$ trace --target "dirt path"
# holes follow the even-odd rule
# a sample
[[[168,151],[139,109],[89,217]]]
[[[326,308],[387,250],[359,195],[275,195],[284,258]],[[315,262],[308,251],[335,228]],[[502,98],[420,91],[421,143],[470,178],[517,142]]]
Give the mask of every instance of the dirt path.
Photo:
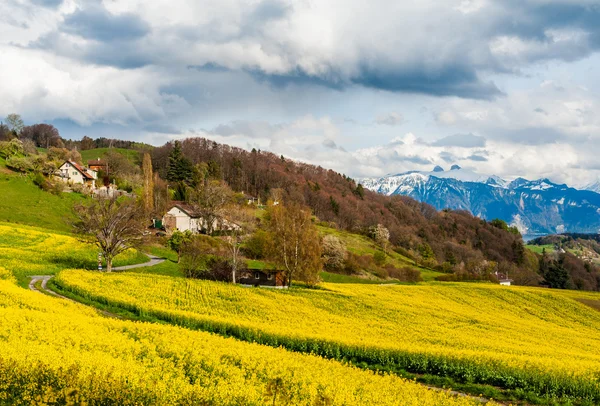
[[[51,275],[33,275],[35,276],[30,276],[31,280],[28,285],[30,290],[42,293],[46,293],[50,295],[76,303],[81,303],[57,293],[47,287],[47,282],[55,276]],[[137,268],[153,266],[162,263],[166,259],[147,254],[151,261],[144,263],[113,268],[113,271],[124,271]],[[98,309],[92,306],[87,306],[96,310],[101,314],[107,317],[122,319],[123,317],[110,312]],[[41,290],[35,285],[41,282]]]
[[[144,267],[148,267],[156,265],[161,263],[165,261],[165,259],[153,255],[147,254],[146,254],[150,259],[150,261],[144,263],[132,265],[117,267],[113,267],[112,271],[124,271],[137,268]]]

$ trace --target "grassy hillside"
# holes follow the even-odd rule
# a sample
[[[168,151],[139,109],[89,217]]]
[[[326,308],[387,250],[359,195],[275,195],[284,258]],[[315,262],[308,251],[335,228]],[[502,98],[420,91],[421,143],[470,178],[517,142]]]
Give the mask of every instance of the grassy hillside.
[[[140,163],[140,152],[136,150],[120,148],[99,148],[93,149],[80,151],[84,164],[87,164],[88,160],[102,159],[108,151],[118,152],[128,158],[132,162],[136,164]]]
[[[533,252],[537,253],[538,254],[542,254],[545,249],[546,253],[550,253],[554,252],[554,245],[550,244],[542,245],[535,245],[529,244],[525,246],[525,247]]]
[[[58,196],[44,191],[34,184],[29,177],[23,175],[3,173],[0,170],[0,189],[2,193],[0,200],[0,222],[7,222],[38,226],[53,230],[64,232],[68,231],[72,228],[69,223],[72,219],[72,209],[74,204],[83,200],[81,195],[73,193],[64,193]]]
[[[107,275],[82,271],[63,271],[56,281],[62,288],[89,299],[111,304],[139,314],[186,326],[233,335],[247,340],[304,351],[313,352],[339,359],[348,359],[421,373],[447,376],[466,382],[487,384],[543,396],[583,397],[600,402],[600,390],[595,372],[600,369],[600,314],[570,297],[552,291],[530,288],[506,287],[491,284],[361,285],[323,284],[324,289],[293,289],[286,291],[245,288],[226,284],[138,274]],[[600,295],[586,294],[586,300],[600,300]]]
[[[74,267],[89,269],[97,269],[97,258],[98,250],[95,245],[81,241],[74,237],[64,234],[58,234],[41,228],[5,223],[0,223],[0,266],[10,270],[20,285],[25,287],[28,283],[30,275],[52,275],[65,268]],[[128,250],[115,258],[115,266],[127,265],[149,261],[146,256],[134,250]]]
[[[322,226],[318,226],[319,233],[323,236],[330,235],[334,235],[344,242],[348,251],[360,255],[372,255],[381,250],[371,239],[365,236],[331,228]],[[438,276],[443,274],[426,268],[424,268],[416,265],[414,261],[396,252],[389,250],[385,261],[399,268],[406,267],[414,268],[419,270],[424,281],[433,281]]]

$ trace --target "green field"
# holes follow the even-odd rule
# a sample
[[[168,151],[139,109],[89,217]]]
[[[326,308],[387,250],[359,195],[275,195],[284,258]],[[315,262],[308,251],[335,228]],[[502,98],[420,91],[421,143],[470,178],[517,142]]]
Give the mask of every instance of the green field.
[[[551,253],[554,252],[554,245],[550,244],[545,244],[547,245],[526,245],[526,248],[533,252],[538,254],[542,254],[544,249],[545,249],[547,253]]]
[[[136,150],[131,149],[115,148],[99,148],[93,149],[80,151],[84,165],[85,164],[86,166],[88,161],[98,159],[98,158],[102,159],[108,151],[113,151],[118,152],[129,159],[132,163],[136,164],[140,164],[140,152]]]
[[[0,204],[0,222],[8,222],[41,227],[56,231],[67,232],[72,229],[70,223],[73,219],[72,209],[74,204],[83,201],[84,197],[75,193],[63,193],[57,196],[42,190],[32,182],[28,176],[17,174],[4,174],[0,173],[0,189],[1,193]]]

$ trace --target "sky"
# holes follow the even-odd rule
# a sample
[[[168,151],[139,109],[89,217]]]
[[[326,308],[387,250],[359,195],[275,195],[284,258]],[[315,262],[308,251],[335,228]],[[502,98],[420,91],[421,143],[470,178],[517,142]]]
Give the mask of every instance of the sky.
[[[421,0],[417,2],[372,0],[151,0],[1,0],[0,5],[0,118],[16,112],[29,124],[44,122],[55,125],[64,138],[107,137],[133,140],[159,145],[173,140],[199,136],[248,149],[257,148],[342,172],[353,177],[373,177],[456,164],[479,172],[504,177],[546,178],[579,187],[600,180],[600,0]]]

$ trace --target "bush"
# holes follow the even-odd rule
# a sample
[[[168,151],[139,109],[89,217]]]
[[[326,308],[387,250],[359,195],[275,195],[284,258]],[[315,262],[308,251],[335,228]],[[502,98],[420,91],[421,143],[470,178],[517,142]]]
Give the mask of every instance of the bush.
[[[381,267],[382,266],[385,264],[386,260],[386,255],[384,252],[380,251],[376,251],[373,256],[373,259],[376,265]]]
[[[409,282],[417,282],[422,281],[421,275],[419,270],[414,268],[408,267],[397,268],[391,265],[389,265],[385,268],[387,272],[389,277],[402,281]]]
[[[345,244],[337,237],[333,235],[328,235],[323,238],[322,247],[322,255],[325,269],[332,271],[341,271],[344,267],[344,262],[347,256]]]
[[[251,259],[261,259],[265,258],[267,243],[268,234],[262,230],[258,230],[246,241],[244,245],[243,250],[245,256]]]

